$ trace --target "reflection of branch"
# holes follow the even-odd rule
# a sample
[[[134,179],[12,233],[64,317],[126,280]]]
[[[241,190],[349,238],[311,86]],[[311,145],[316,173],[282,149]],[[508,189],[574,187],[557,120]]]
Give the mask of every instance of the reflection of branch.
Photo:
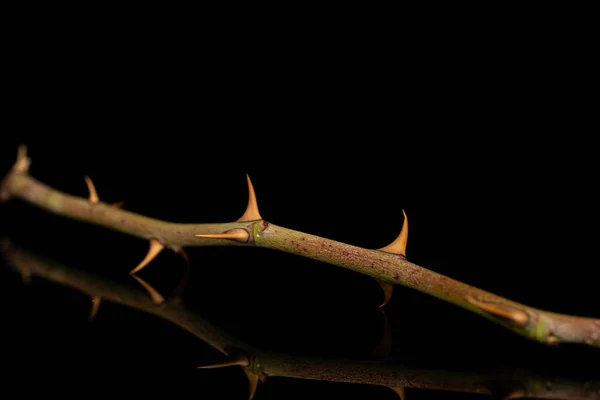
[[[8,264],[25,276],[39,276],[48,280],[80,290],[93,298],[99,298],[128,306],[157,316],[170,321],[196,336],[224,354],[236,365],[241,365],[262,378],[273,377],[285,377],[387,386],[393,388],[403,387],[488,394],[502,394],[509,398],[599,399],[600,394],[600,380],[584,382],[561,377],[543,378],[526,371],[517,372],[512,371],[476,372],[467,373],[408,367],[387,362],[315,359],[262,352],[228,335],[177,302],[168,300],[157,306],[144,292],[131,289],[86,273],[80,270],[69,268],[19,249],[5,241],[2,248]],[[245,364],[242,358],[238,358],[240,354],[246,355]]]
[[[478,314],[521,335],[545,344],[576,343],[600,347],[600,319],[587,318],[549,312],[518,303],[442,275],[408,261],[404,256],[408,231],[403,228],[397,239],[390,245],[377,250],[363,248],[316,236],[268,223],[260,216],[253,187],[248,178],[250,196],[246,212],[236,222],[209,224],[183,224],[161,221],[126,211],[100,201],[91,181],[87,179],[90,195],[88,199],[79,198],[56,190],[30,177],[28,173],[30,162],[22,145],[15,164],[0,184],[0,202],[15,196],[56,214],[105,227],[149,240],[149,249],[145,258],[130,273],[134,273],[147,266],[165,247],[179,252],[183,246],[221,246],[225,245],[254,246],[291,253],[342,267],[376,278],[385,290],[387,303],[393,285],[400,284],[436,297]]]

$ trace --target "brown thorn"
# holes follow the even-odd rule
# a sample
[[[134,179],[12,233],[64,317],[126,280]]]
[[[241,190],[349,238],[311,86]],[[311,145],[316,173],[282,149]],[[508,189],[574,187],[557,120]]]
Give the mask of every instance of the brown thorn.
[[[405,400],[406,399],[405,388],[403,387],[390,387],[399,397],[401,400]]]
[[[84,176],[85,181],[88,188],[89,194],[89,202],[93,204],[96,204],[100,201],[95,187],[92,181],[88,176]]]
[[[22,174],[27,173],[31,164],[31,160],[27,156],[27,147],[22,144],[18,146],[17,157],[16,161],[12,168],[13,172]]]
[[[152,237],[149,242],[149,249],[147,254],[145,258],[141,261],[139,265],[133,269],[130,273],[132,275],[142,269],[149,263],[164,249],[164,245],[158,240]]]
[[[489,303],[478,300],[471,296],[467,296],[466,299],[468,302],[493,315],[504,319],[509,321],[515,325],[519,327],[524,327],[529,322],[529,318],[528,314],[523,311],[516,309],[506,305],[502,305],[493,303]]]
[[[190,273],[190,266],[189,257],[186,251],[182,248],[178,247],[179,248],[173,248],[174,251],[182,256],[186,262],[186,266],[184,274],[182,278],[176,287],[173,291],[173,298],[176,302],[181,300],[181,297],[189,279]]]
[[[225,239],[232,240],[243,243],[247,243],[250,237],[248,232],[244,229],[240,228],[235,228],[224,233],[210,234],[197,234],[194,236],[204,238]]]
[[[390,283],[382,281],[378,279],[374,279],[378,282],[382,289],[384,294],[384,299],[383,303],[378,307],[381,308],[388,304],[388,303],[391,299],[393,293],[394,285]]]
[[[243,368],[246,375],[248,379],[249,385],[249,400],[253,399],[257,389],[259,378],[258,374],[256,374],[252,372],[246,368]]]
[[[144,280],[136,275],[132,275],[132,277],[138,281],[144,288],[147,291],[151,298],[153,303],[157,305],[164,303],[165,301],[164,297],[157,291],[148,283]]]
[[[225,362],[221,363],[203,366],[199,366],[196,368],[201,369],[207,369],[220,368],[232,366],[239,366],[246,367],[250,365],[250,361],[249,361],[248,357],[244,356],[245,355],[241,355]]]
[[[94,320],[98,312],[101,302],[101,297],[99,297],[95,296],[97,297],[92,297],[92,306],[91,311],[89,316],[89,320],[90,322]]]
[[[408,235],[408,220],[406,214],[404,210],[402,210],[404,217],[403,225],[400,232],[398,236],[393,242],[388,245],[378,250],[384,251],[390,253],[399,254],[406,257],[406,251]]]
[[[112,204],[109,205],[115,208],[120,209],[124,206],[125,202],[121,201],[121,202],[110,203]]]
[[[380,341],[374,351],[372,356],[379,358],[385,358],[390,356],[392,347],[392,337],[390,324],[385,312],[383,309],[381,309],[383,320],[382,336]]]
[[[255,192],[252,183],[248,175],[246,175],[247,179],[248,187],[248,204],[245,213],[236,221],[241,222],[257,220],[261,220],[262,218],[259,212]]]

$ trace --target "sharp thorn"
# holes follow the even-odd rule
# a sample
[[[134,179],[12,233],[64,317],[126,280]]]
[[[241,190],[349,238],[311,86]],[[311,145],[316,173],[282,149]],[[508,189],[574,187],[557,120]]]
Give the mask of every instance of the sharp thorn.
[[[390,253],[399,254],[405,257],[406,255],[406,251],[408,235],[408,222],[406,214],[404,210],[402,210],[404,217],[403,225],[400,233],[396,239],[388,245],[378,250],[384,251]]]
[[[142,269],[154,259],[164,248],[164,246],[159,240],[152,238],[149,243],[149,249],[147,254],[145,258],[141,261],[139,265],[134,268],[130,273],[132,275]]]
[[[99,309],[101,302],[101,297],[93,297],[92,300],[92,306],[91,311],[89,317],[89,322],[94,321]]]
[[[253,373],[246,368],[244,368],[244,372],[245,372],[248,379],[249,385],[249,400],[253,399],[257,389],[259,378],[258,374]]]
[[[255,192],[252,183],[248,175],[246,175],[248,186],[248,204],[245,213],[236,221],[241,222],[257,220],[261,220],[262,218],[259,212]]]
[[[232,240],[243,243],[247,243],[250,237],[248,232],[244,229],[240,228],[236,228],[231,230],[224,233],[210,234],[197,234],[194,236],[202,238],[225,239]]]
[[[124,206],[125,202],[121,201],[121,202],[110,203],[112,204],[109,205],[115,208],[120,209]]]
[[[380,308],[381,308],[388,304],[391,299],[393,292],[394,286],[393,284],[376,279],[376,280],[382,288],[384,296],[384,299],[382,303],[379,307]]]
[[[136,275],[132,275],[132,277],[138,281],[144,288],[148,293],[150,296],[153,303],[157,305],[163,304],[165,301],[164,297],[149,284],[144,280]]]
[[[27,147],[22,144],[18,146],[17,154],[17,158],[15,163],[12,168],[12,172],[21,174],[27,173],[31,164],[31,161],[29,157],[27,157]]]
[[[403,387],[390,387],[390,389],[391,389],[399,396],[400,400],[404,400],[406,399],[405,388]]]
[[[201,369],[207,369],[220,368],[232,366],[239,366],[246,367],[250,365],[250,363],[248,357],[241,355],[237,357],[227,361],[220,363],[203,366],[199,366],[196,368]]]
[[[88,176],[84,176],[85,181],[88,188],[89,194],[89,202],[93,204],[96,204],[100,201],[95,187],[92,181]]]

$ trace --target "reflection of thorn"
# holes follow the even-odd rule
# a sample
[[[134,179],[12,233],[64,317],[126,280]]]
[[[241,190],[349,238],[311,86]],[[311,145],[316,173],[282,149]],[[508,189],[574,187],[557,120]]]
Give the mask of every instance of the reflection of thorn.
[[[390,356],[392,347],[392,336],[390,324],[385,312],[383,309],[381,309],[383,321],[382,336],[380,341],[374,351],[372,356],[379,358],[386,358]]]
[[[403,387],[390,387],[399,397],[401,400],[405,400],[406,399],[405,388]]]
[[[157,305],[164,303],[165,301],[164,297],[149,284],[144,280],[136,275],[132,275],[132,277],[138,281],[146,290],[149,294],[151,298],[153,303]]]
[[[92,300],[92,306],[91,311],[89,316],[89,320],[90,322],[94,320],[98,312],[101,302],[101,297],[93,297]]]
[[[84,176],[85,181],[88,188],[89,194],[89,202],[93,204],[96,204],[100,201],[95,187],[92,181],[88,176]]]
[[[177,302],[181,300],[181,297],[189,279],[190,273],[190,265],[188,260],[186,256],[186,262],[187,260],[186,266],[183,277],[182,278],[179,283],[173,291],[173,299]]]
[[[498,304],[481,301],[471,296],[467,296],[466,299],[468,302],[478,307],[482,310],[497,317],[507,320],[515,325],[519,327],[524,327],[529,322],[529,318],[528,314],[523,311],[513,308],[507,305]]]
[[[225,239],[232,240],[243,243],[247,243],[250,237],[248,232],[244,229],[236,228],[231,230],[224,233],[210,234],[195,234],[196,237],[206,238]]]
[[[384,299],[383,303],[378,307],[380,308],[384,307],[390,300],[392,296],[394,286],[393,284],[376,279],[377,283],[378,282],[382,289],[384,294]]]
[[[250,362],[247,356],[241,355],[238,356],[222,363],[215,364],[203,366],[198,366],[197,368],[201,369],[205,369],[220,368],[232,366],[239,366],[246,367],[250,365]]]
[[[248,379],[249,385],[249,400],[252,400],[256,392],[259,378],[258,376],[259,375],[252,372],[248,369],[244,367],[244,371]]]
[[[245,212],[237,221],[242,222],[256,220],[261,220],[262,218],[259,212],[255,192],[252,183],[248,175],[246,175],[247,179],[248,187],[248,195],[249,195],[247,208]]]
[[[164,249],[164,245],[158,240],[152,237],[149,242],[149,249],[147,254],[145,258],[141,261],[139,265],[133,269],[130,273],[132,275],[142,269],[149,263]]]
[[[402,211],[404,216],[404,220],[402,228],[400,233],[394,241],[388,245],[378,250],[384,251],[390,253],[399,254],[406,257],[406,250],[408,234],[408,222],[406,214],[403,209]]]

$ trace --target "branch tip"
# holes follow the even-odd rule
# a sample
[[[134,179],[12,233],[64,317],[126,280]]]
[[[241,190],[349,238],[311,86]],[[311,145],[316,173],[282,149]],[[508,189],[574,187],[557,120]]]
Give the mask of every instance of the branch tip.
[[[130,275],[132,275],[144,268],[147,265],[164,249],[164,245],[158,240],[152,237],[149,242],[149,248],[148,252],[146,256],[134,269],[130,271]]]
[[[387,252],[401,255],[405,257],[406,255],[406,251],[408,235],[408,220],[406,214],[404,210],[402,210],[404,217],[403,225],[400,232],[398,236],[393,242],[388,245],[384,247],[379,249],[379,250]]]
[[[84,176],[85,181],[88,188],[89,194],[89,202],[93,204],[96,204],[100,202],[95,186],[93,182],[89,176],[85,175],[87,176]]]
[[[248,174],[246,174],[247,181],[248,187],[248,203],[247,208],[245,212],[236,222],[243,222],[257,220],[261,220],[262,218],[259,212],[255,192],[252,183]]]

